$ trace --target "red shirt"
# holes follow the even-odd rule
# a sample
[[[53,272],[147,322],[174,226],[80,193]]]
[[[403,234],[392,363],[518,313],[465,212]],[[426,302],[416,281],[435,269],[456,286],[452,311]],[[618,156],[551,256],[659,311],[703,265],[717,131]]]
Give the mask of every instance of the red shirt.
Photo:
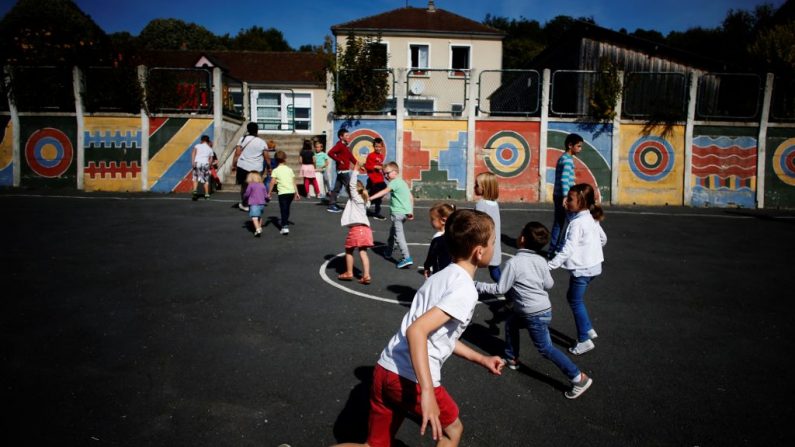
[[[336,167],[337,171],[345,171],[351,169],[351,164],[356,161],[352,152],[348,146],[339,140],[327,154],[332,159],[336,162]]]
[[[364,167],[371,182],[372,183],[384,183],[384,177],[380,167],[376,170],[376,166],[382,166],[385,158],[385,154],[381,153],[372,152],[368,154]]]

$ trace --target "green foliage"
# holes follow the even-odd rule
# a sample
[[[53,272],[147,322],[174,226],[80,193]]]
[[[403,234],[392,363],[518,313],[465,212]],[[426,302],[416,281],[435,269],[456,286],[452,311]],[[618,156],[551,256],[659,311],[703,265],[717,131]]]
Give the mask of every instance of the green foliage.
[[[152,50],[210,50],[223,49],[217,36],[202,26],[192,23],[187,23],[178,19],[154,19],[147,24],[137,38],[138,46],[143,49]]]
[[[621,83],[617,66],[605,58],[601,58],[599,68],[600,73],[593,85],[589,99],[589,106],[590,117],[601,122],[608,122],[613,120],[616,116],[616,109],[621,93]]]
[[[291,51],[292,49],[284,38],[283,33],[275,28],[264,29],[258,26],[253,26],[250,28],[239,32],[236,37],[232,40],[230,49],[237,50],[262,51]]]
[[[109,59],[109,40],[102,30],[70,0],[19,0],[0,22],[0,63],[15,65],[85,65],[107,63]]]
[[[384,108],[389,90],[389,76],[385,69],[387,61],[380,38],[358,37],[350,33],[347,38],[345,47],[339,49],[336,62],[332,71],[335,77],[337,88],[334,93],[334,97],[336,109],[339,113],[354,114],[361,114],[368,111],[379,111]]]

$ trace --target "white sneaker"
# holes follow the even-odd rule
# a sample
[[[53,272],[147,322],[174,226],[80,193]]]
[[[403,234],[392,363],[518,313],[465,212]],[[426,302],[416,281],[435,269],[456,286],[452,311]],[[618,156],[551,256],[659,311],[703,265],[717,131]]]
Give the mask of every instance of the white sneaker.
[[[289,228],[287,227],[283,227],[280,232],[280,234],[285,235],[289,234]]]
[[[593,380],[584,373],[580,373],[582,374],[581,380],[578,382],[572,382],[572,390],[565,392],[565,397],[569,399],[575,399],[587,390],[592,384]]]
[[[249,211],[249,207],[248,206],[244,206],[242,203],[238,203],[238,208],[243,211],[247,212]]]
[[[587,341],[577,343],[577,345],[571,348],[569,348],[569,352],[575,355],[580,355],[585,353],[595,348],[595,344],[590,340],[585,340]]]
[[[598,335],[596,331],[592,328],[587,333],[588,337],[592,340],[598,337]]]

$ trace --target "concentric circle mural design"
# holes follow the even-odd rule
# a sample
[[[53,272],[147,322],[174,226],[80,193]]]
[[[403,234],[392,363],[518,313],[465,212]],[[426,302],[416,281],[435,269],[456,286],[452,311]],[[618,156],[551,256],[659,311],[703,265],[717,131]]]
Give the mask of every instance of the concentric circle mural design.
[[[631,170],[638,178],[650,182],[660,181],[670,173],[674,164],[675,157],[673,148],[670,143],[660,137],[652,136],[647,136],[639,139],[630,147],[629,154],[629,162]]]
[[[25,146],[25,157],[28,165],[34,172],[43,177],[50,178],[55,178],[61,176],[69,167],[72,162],[74,154],[72,145],[69,139],[62,131],[52,128],[44,128],[36,131],[29,137]]]
[[[791,186],[795,186],[795,138],[790,138],[781,143],[774,152],[772,162],[773,170],[778,178],[785,183]]]
[[[501,131],[493,135],[487,142],[483,149],[487,149],[484,161],[488,168],[495,174],[502,177],[514,177],[520,174],[526,169],[530,162],[531,156],[529,144],[520,134],[510,131]]]

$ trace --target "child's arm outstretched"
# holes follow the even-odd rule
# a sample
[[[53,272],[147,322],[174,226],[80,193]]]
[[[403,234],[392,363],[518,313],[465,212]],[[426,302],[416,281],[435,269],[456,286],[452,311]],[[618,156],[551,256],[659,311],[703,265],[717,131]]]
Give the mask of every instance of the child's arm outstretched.
[[[488,283],[477,281],[475,281],[475,287],[479,293],[488,293],[494,295],[504,295],[514,284],[516,277],[516,273],[511,262],[506,262],[503,267],[499,281],[496,283]]]
[[[575,230],[570,227],[567,231],[565,242],[563,247],[552,260],[549,261],[548,265],[551,270],[559,267],[574,254],[574,249],[579,243],[580,239],[582,239],[582,235],[579,231]]]
[[[391,186],[386,185],[388,186],[382,190],[378,192],[377,192],[371,196],[369,198],[371,202],[374,200],[384,196],[392,191],[390,187]]]
[[[487,356],[476,351],[459,340],[458,340],[453,352],[458,356],[484,367],[492,373],[496,375],[501,375],[501,371],[505,364],[499,356]]]

